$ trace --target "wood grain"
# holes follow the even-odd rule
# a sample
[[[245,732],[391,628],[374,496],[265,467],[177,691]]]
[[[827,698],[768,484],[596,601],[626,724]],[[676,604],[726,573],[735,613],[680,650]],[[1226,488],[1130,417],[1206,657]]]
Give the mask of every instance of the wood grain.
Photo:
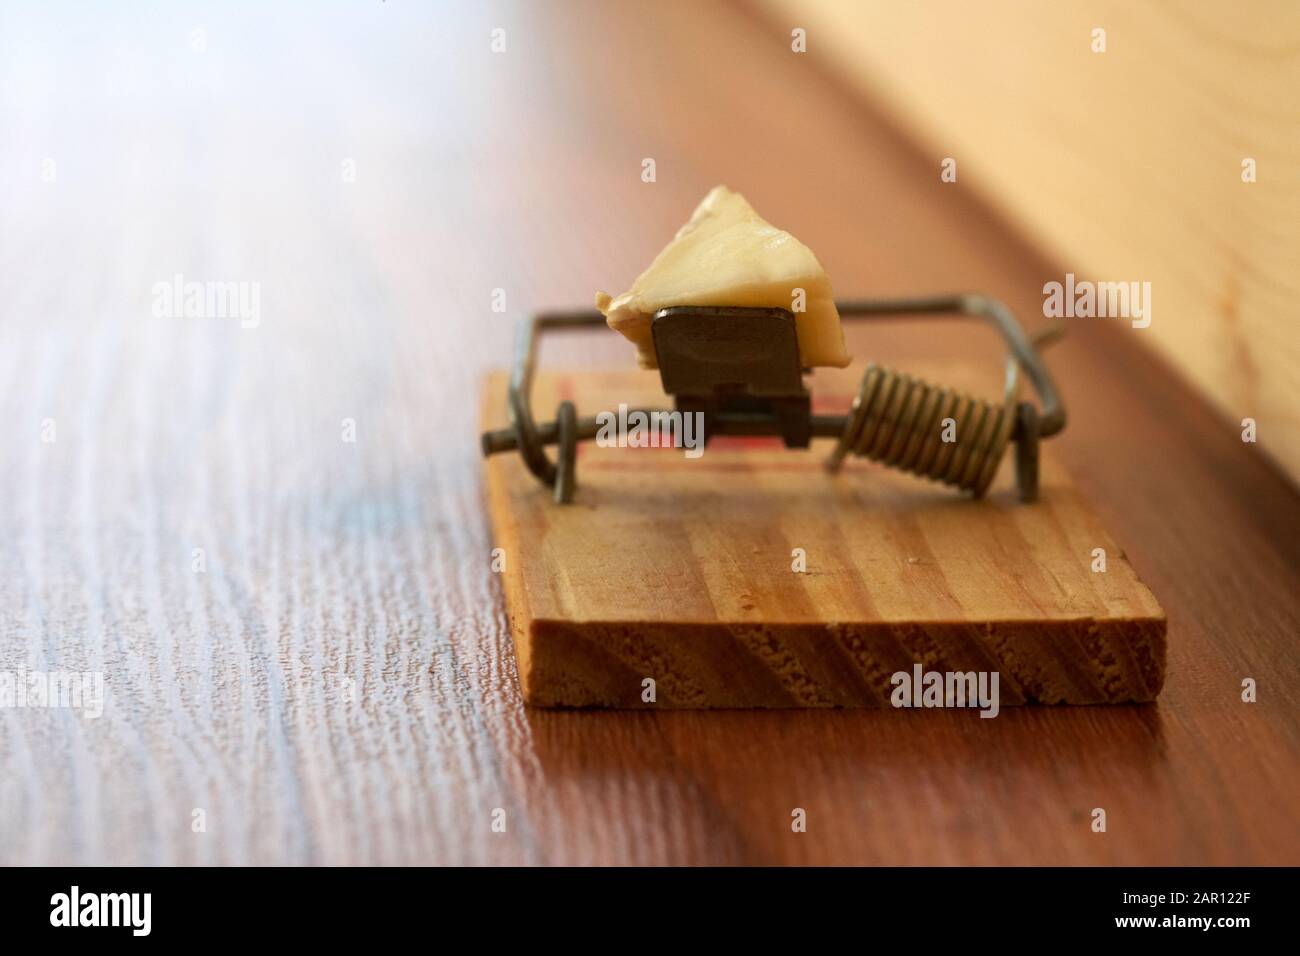
[[[1300,485],[1300,276],[1300,178],[1294,173],[1300,152],[1300,7],[1290,0],[1257,0],[1246,9],[1210,2],[1132,3],[1112,0],[1066,3],[1008,0],[862,4],[830,0],[761,0],[775,30],[805,29],[810,55],[828,62],[922,142],[936,180],[944,156],[956,160],[958,180],[990,200],[1052,257],[1055,271],[1042,273],[1041,282],[1062,281],[1067,270],[1093,282],[1150,282],[1149,344],[1186,375],[1229,424],[1256,419],[1260,444]],[[1095,29],[1105,30],[1105,52],[1093,52]],[[1243,160],[1254,162],[1254,182],[1243,182]]]
[[[997,673],[999,703],[1123,703],[1154,700],[1165,680],[1165,615],[1055,460],[1044,453],[1042,499],[1032,506],[1019,503],[1009,460],[983,501],[963,500],[951,490],[865,462],[853,461],[832,479],[821,466],[832,442],[819,441],[807,452],[785,450],[767,439],[720,439],[693,460],[676,450],[580,446],[581,494],[561,509],[515,454],[487,460],[488,494],[524,701],[540,707],[888,707],[897,672]],[[534,408],[554,408],[562,398],[574,401],[583,416],[604,409],[671,406],[653,373],[540,375],[533,387]],[[860,363],[847,370],[824,369],[811,376],[818,410],[847,409],[864,370]],[[484,395],[485,428],[506,427],[505,373],[489,378]],[[921,368],[921,378],[967,391],[959,369]],[[1103,572],[1092,570],[1095,548],[1114,557]],[[653,700],[645,695],[645,679],[654,680]],[[795,548],[805,566],[794,573]]]
[[[1073,417],[1053,450],[1168,614],[1168,680],[1155,706],[1009,709],[994,721],[946,711],[547,712],[522,705],[500,581],[493,574],[475,401],[484,373],[508,360],[515,318],[628,283],[708,187],[725,181],[815,250],[842,296],[982,290],[1032,316],[1049,263],[957,185],[939,184],[930,161],[774,29],[725,4],[658,3],[653,20],[626,4],[425,5],[388,3],[313,8],[159,7],[144,13],[46,4],[0,7],[0,668],[102,669],[109,691],[100,720],[67,711],[0,709],[0,861],[7,863],[225,864],[766,863],[1300,863],[1295,801],[1300,753],[1300,506],[1287,483],[1129,330],[1083,323],[1051,354]],[[989,333],[950,322],[850,331],[853,352],[902,366],[945,355],[1000,375]],[[175,275],[262,282],[261,324],[152,316],[151,285]],[[547,366],[627,368],[626,342],[579,338],[543,350]],[[490,30],[507,29],[508,53],[490,53]],[[1091,832],[1092,808],[1108,810],[1108,833]],[[1259,681],[1258,703],[1240,701],[1245,676]],[[808,811],[807,833],[790,832],[793,807]],[[643,157],[657,158],[657,182],[640,181]],[[57,422],[57,442],[40,441],[42,420]],[[491,311],[495,288],[506,290],[508,312]],[[506,811],[507,832],[492,832],[493,809]],[[55,159],[57,179],[41,180],[42,158]],[[343,442],[342,419],[356,420],[356,442]]]

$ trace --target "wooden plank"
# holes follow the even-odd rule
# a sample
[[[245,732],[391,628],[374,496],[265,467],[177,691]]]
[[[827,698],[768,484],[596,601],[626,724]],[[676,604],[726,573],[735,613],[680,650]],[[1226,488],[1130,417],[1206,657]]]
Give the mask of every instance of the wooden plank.
[[[1300,484],[1300,338],[1294,332],[1300,313],[1300,181],[1294,174],[1300,139],[1300,6],[1291,0],[1256,0],[1245,12],[1230,3],[1056,3],[1010,0],[973,4],[958,0],[864,4],[827,0],[762,0],[774,38],[787,37],[796,24],[806,30],[809,61],[830,65],[922,143],[924,166],[938,189],[971,191],[992,201],[1052,257],[1054,267],[1035,276],[1038,287],[1072,272],[1090,281],[1151,283],[1151,324],[1137,333],[1184,373],[1230,425],[1252,417],[1259,425],[1259,445]],[[947,156],[957,161],[957,182],[939,183],[940,162]],[[1255,162],[1254,182],[1242,181],[1245,159]],[[1096,29],[1105,30],[1105,52],[1094,52]]]
[[[1153,700],[1164,682],[1165,615],[1051,454],[1045,454],[1042,501],[1029,507],[1017,501],[1009,459],[986,500],[967,500],[951,489],[863,461],[852,461],[833,478],[821,466],[830,441],[815,442],[811,452],[787,451],[770,440],[719,440],[695,460],[674,449],[580,446],[578,499],[560,508],[513,453],[488,459],[488,489],[524,698],[537,706],[614,707],[811,707],[888,705],[896,671],[998,672],[1001,703],[1116,703]],[[553,409],[560,397],[574,399],[583,415],[628,404],[659,408],[667,404],[653,372],[541,375],[534,386],[535,409]],[[862,369],[818,371],[815,396],[829,407],[846,407]],[[493,428],[504,424],[505,376],[497,373],[485,384],[484,418]],[[1097,547],[1107,556],[1105,572],[1091,570]],[[654,680],[654,701],[644,695],[645,679]],[[929,379],[954,383],[950,369]],[[794,571],[799,548],[807,570]]]

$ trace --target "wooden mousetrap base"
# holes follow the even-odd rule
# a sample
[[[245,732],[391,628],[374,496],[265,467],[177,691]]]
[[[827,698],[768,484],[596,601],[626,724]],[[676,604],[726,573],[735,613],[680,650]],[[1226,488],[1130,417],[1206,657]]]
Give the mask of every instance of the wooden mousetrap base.
[[[998,671],[1001,705],[1028,703],[1096,704],[1154,700],[1163,685],[1167,626],[1162,610],[1045,446],[1040,502],[1024,506],[1015,496],[1010,453],[986,499],[977,502],[951,489],[857,459],[832,476],[821,465],[833,442],[816,440],[811,450],[787,450],[767,439],[720,439],[692,461],[679,449],[579,447],[575,502],[559,507],[514,453],[486,459],[487,490],[496,547],[504,549],[503,583],[525,701],[542,707],[888,707],[898,671]],[[535,414],[548,420],[560,399],[573,399],[583,417],[626,404],[668,408],[655,372],[538,374],[533,393]],[[818,369],[813,388],[819,411],[845,411],[862,371]],[[497,373],[484,385],[484,426],[505,427],[506,378]],[[1106,572],[1092,571],[1096,548],[1105,549]],[[643,701],[646,678],[654,680],[654,704]],[[951,369],[931,375],[933,380],[952,381]],[[794,571],[801,548],[807,572]]]

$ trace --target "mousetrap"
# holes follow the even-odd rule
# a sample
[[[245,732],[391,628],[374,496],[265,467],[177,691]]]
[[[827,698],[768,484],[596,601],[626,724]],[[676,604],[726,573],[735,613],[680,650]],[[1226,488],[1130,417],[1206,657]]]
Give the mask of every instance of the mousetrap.
[[[914,669],[1000,673],[1001,703],[1113,703],[1154,700],[1164,682],[1165,615],[1041,442],[1064,428],[1066,411],[1037,346],[1003,305],[984,296],[836,302],[841,317],[965,315],[988,320],[1002,337],[1009,353],[1001,402],[974,398],[965,390],[926,384],[952,378],[952,367],[919,378],[871,364],[818,370],[819,399],[805,387],[793,315],[785,309],[677,306],[656,311],[650,324],[659,371],[536,374],[537,340],[542,333],[604,326],[600,312],[545,315],[521,324],[512,372],[489,380],[483,407],[488,496],[524,698],[533,705],[588,707],[757,707],[890,706],[891,675]],[[601,416],[580,418],[576,409],[664,411],[667,395],[678,413],[701,416],[708,452],[691,461],[680,449],[611,447],[597,441]],[[918,475],[969,493],[969,501],[918,480]],[[555,421],[537,422],[533,405],[557,407]],[[1013,444],[1015,494],[1002,463]],[[1108,556],[1104,574],[1090,567],[1098,547]],[[830,448],[823,462],[807,452],[818,441]],[[1022,399],[1024,378],[1033,386],[1038,403]],[[818,405],[847,405],[847,414],[822,413]]]

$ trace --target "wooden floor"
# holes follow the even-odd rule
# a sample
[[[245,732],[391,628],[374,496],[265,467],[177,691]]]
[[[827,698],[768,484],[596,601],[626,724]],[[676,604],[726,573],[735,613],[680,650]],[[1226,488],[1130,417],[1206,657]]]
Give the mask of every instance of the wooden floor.
[[[651,19],[622,4],[358,5],[300,12],[169,9],[55,15],[38,6],[0,12],[0,671],[103,671],[109,689],[102,718],[46,708],[0,709],[0,863],[1150,863],[1300,863],[1300,595],[1300,502],[1286,483],[1145,349],[1140,330],[1082,319],[1051,355],[1073,417],[1053,449],[1168,614],[1169,678],[1155,706],[1005,709],[995,721],[947,711],[586,713],[534,711],[522,706],[499,582],[493,573],[476,429],[477,384],[508,357],[515,317],[624,287],[712,185],[725,181],[816,251],[843,296],[980,289],[1035,317],[1043,283],[1073,265],[1042,261],[978,202],[979,182],[940,183],[938,156],[922,155],[836,83],[815,54],[791,54],[788,27],[726,4],[658,4]],[[999,364],[988,331],[941,323],[853,332],[851,350],[902,365],[928,352]],[[260,282],[259,319],[156,317],[152,287],[180,273],[187,280]],[[610,333],[546,352],[548,365],[627,367],[630,349]],[[1258,681],[1258,703],[1240,701],[1245,677]],[[1106,809],[1107,832],[1091,831],[1093,808]],[[506,52],[489,50],[494,27],[505,29]],[[806,810],[807,833],[791,832],[794,809]],[[642,182],[642,159],[655,159],[656,182]]]

